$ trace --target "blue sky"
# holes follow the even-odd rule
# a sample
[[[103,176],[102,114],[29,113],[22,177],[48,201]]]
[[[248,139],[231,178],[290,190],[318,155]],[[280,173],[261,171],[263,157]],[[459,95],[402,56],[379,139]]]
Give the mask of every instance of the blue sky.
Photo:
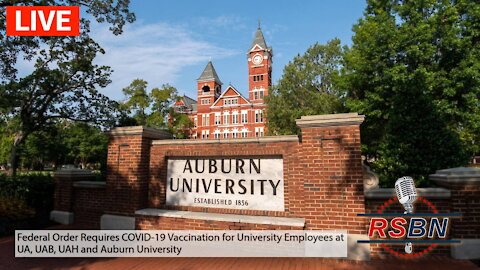
[[[343,44],[351,44],[352,27],[363,14],[365,2],[360,0],[258,1],[206,1],[194,1],[180,0],[174,1],[132,0],[132,10],[136,13],[137,21],[126,27],[123,35],[117,37],[110,34],[104,26],[96,26],[93,32],[95,37],[106,50],[107,54],[98,58],[97,63],[110,65],[115,71],[112,77],[113,83],[101,91],[110,97],[120,101],[123,97],[121,89],[126,86],[135,78],[142,78],[149,82],[149,88],[158,87],[165,83],[169,83],[177,88],[180,94],[184,93],[196,99],[196,81],[210,57],[225,87],[230,83],[245,94],[248,90],[246,52],[251,43],[259,18],[268,45],[273,47],[274,55],[273,78],[276,82],[281,76],[284,66],[298,54],[302,54],[308,47],[316,42],[324,43],[335,37],[340,38]]]

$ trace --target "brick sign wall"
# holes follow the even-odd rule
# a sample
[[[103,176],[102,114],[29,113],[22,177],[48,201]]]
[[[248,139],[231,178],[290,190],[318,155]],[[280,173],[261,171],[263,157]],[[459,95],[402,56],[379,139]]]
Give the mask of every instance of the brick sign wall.
[[[348,230],[349,242],[356,243],[355,239],[366,239],[366,219],[356,214],[375,211],[385,198],[365,197],[360,146],[360,125],[363,121],[363,116],[352,113],[303,117],[296,122],[301,131],[299,136],[278,136],[255,138],[209,140],[173,140],[168,132],[142,127],[126,127],[116,128],[109,132],[110,139],[108,153],[106,183],[85,181],[93,177],[75,170],[56,173],[55,209],[52,213],[52,219],[65,224],[74,222],[83,228],[92,229],[168,229],[201,230],[249,229]],[[480,244],[478,237],[479,190],[480,172],[472,169],[459,168],[437,172],[432,178],[438,185],[448,188],[448,197],[435,197],[431,200],[445,211],[460,212],[465,216],[453,222],[450,238],[462,239],[464,245],[452,247],[452,256],[459,258],[474,258],[480,254],[472,253]],[[383,253],[378,245],[371,245],[372,254],[382,257]],[[437,253],[448,254],[448,249],[442,247]],[[223,161],[230,161],[228,169],[221,166]],[[370,254],[369,246],[357,247],[368,249],[360,252]],[[355,253],[355,249],[349,249],[349,257]],[[202,168],[194,167],[203,164]]]
[[[156,140],[152,142],[150,160],[149,199],[149,208],[172,209],[186,211],[278,217],[296,217],[305,219],[304,229],[348,229],[350,233],[359,234],[364,233],[364,221],[355,214],[364,211],[363,182],[361,163],[359,126],[364,118],[355,114],[303,117],[297,122],[302,131],[302,136],[285,136],[215,141],[181,140]],[[177,204],[168,202],[168,161],[186,157],[203,160],[207,157],[212,159],[259,158],[268,160],[268,156],[281,158],[283,167],[283,205],[276,205],[277,209],[248,209],[248,207],[209,207]]]

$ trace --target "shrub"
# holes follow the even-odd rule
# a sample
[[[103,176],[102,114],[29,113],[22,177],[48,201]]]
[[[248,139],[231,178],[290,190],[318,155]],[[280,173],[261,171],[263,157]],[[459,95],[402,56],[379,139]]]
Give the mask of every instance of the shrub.
[[[20,220],[24,219],[31,218],[35,215],[35,210],[29,206],[21,199],[13,197],[3,197],[3,195],[0,199],[0,217],[5,218],[11,220]]]
[[[0,175],[0,197],[7,198],[16,198],[23,201],[26,205],[35,209],[37,214],[46,213],[52,210],[53,206],[54,182],[52,177],[48,174],[30,173],[28,174],[23,174],[19,175],[14,178],[2,175]]]

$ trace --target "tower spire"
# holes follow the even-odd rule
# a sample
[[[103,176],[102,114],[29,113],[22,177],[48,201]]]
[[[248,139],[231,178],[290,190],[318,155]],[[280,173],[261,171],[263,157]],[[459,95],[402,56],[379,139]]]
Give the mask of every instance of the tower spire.
[[[261,21],[259,17],[258,20],[258,29],[261,29]]]
[[[198,81],[214,81],[221,85],[222,83],[219,78],[211,60],[207,63],[207,64],[204,70],[200,76],[197,80]]]

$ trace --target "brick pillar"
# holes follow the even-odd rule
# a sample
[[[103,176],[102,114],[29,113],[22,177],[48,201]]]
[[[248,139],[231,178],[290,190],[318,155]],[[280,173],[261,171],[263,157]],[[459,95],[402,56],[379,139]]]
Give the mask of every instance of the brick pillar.
[[[363,217],[357,217],[357,213],[365,213],[365,203],[363,189],[363,178],[360,143],[360,125],[365,117],[356,113],[323,115],[313,116],[305,116],[296,121],[301,130],[301,151],[300,155],[303,166],[304,188],[304,215],[306,219],[306,228],[323,230],[334,229],[345,229],[350,234],[366,234],[365,221]]]
[[[459,259],[480,259],[480,169],[476,168],[470,168],[460,167],[448,169],[439,170],[434,174],[430,175],[430,179],[438,185],[449,189],[451,193],[450,211],[463,214],[461,219],[452,219],[450,234],[452,239],[459,239],[463,242],[459,245],[451,245],[452,257]]]
[[[95,177],[91,171],[72,168],[70,169],[63,169],[56,171],[53,175],[55,181],[54,202],[54,210],[50,214],[50,219],[54,221],[58,222],[62,224],[72,224],[74,216],[73,209],[74,196],[73,187],[73,183],[77,181],[90,181],[95,179]]]
[[[171,138],[171,134],[165,131],[139,126],[133,127],[120,127],[112,129],[108,134],[110,139],[108,149],[106,191],[107,195],[106,204],[106,213],[123,216],[133,216],[135,211],[139,209],[146,208],[148,204],[148,189],[149,171],[150,149],[152,140]]]

